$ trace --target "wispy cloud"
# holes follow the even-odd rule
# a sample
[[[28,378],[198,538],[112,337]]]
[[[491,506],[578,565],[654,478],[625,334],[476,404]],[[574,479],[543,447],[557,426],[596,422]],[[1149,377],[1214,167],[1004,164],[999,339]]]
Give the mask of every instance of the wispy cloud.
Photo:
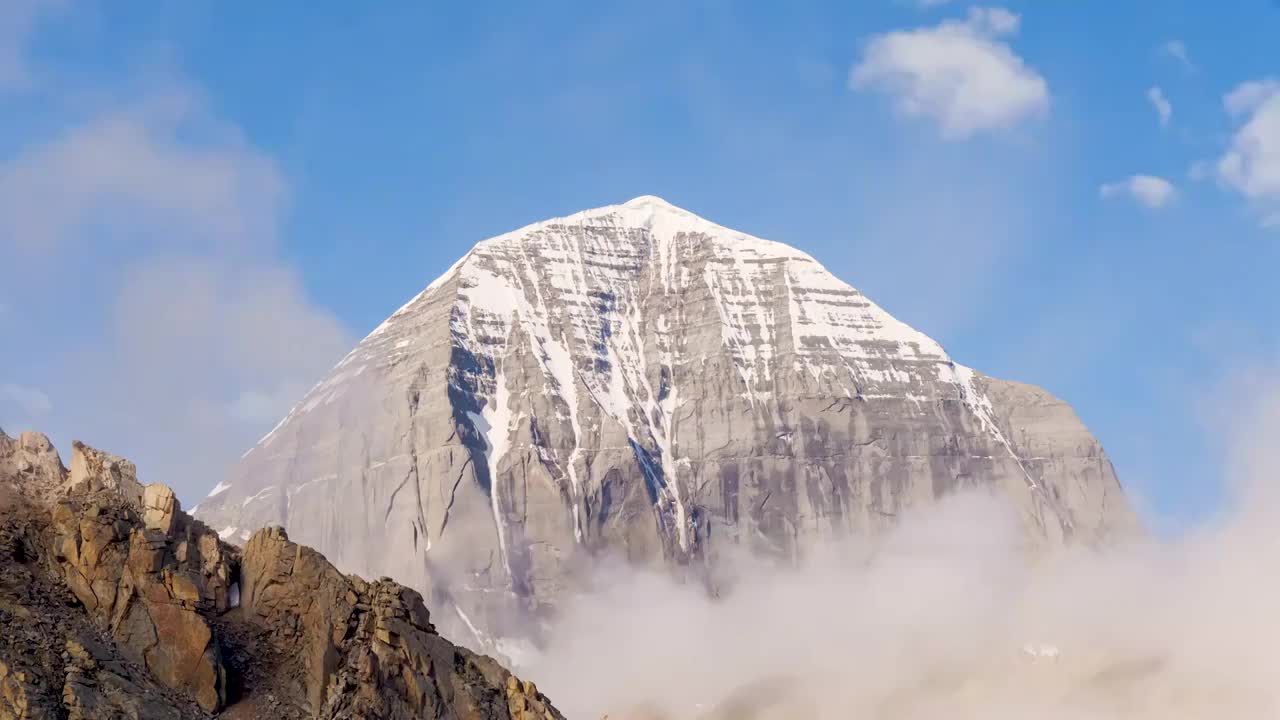
[[[943,138],[961,140],[980,132],[1010,128],[1049,110],[1048,83],[1001,39],[1018,33],[1021,17],[1002,8],[972,8],[964,20],[947,20],[936,26],[884,33],[871,38],[860,61],[851,70],[850,81],[852,88],[876,90],[893,97],[896,110],[905,117],[925,117],[937,122]]]
[[[46,415],[52,411],[52,404],[47,394],[40,389],[10,382],[0,383],[0,398],[11,404],[28,417],[36,417]]]
[[[51,434],[74,435],[133,457],[146,477],[169,482],[184,497],[198,496],[219,480],[226,467],[286,410],[295,393],[308,386],[348,349],[352,336],[330,311],[313,303],[295,268],[281,254],[279,232],[288,208],[289,185],[273,158],[252,143],[238,126],[211,109],[199,85],[171,72],[167,81],[146,83],[126,76],[118,86],[94,87],[97,104],[58,106],[57,132],[31,140],[0,161],[0,268],[27,267],[20,276],[5,271],[5,280],[23,301],[22,322],[42,327],[43,351],[56,358],[37,381],[53,393],[77,398],[55,408],[36,390],[10,384],[0,390],[11,406],[22,402],[24,421],[38,421]],[[54,309],[68,282],[89,288],[100,301],[69,318]],[[20,54],[18,67],[32,67]],[[156,76],[143,67],[140,77]]]
[[[182,231],[156,235],[164,244],[192,246],[263,241],[270,238],[284,197],[284,183],[274,163],[247,144],[236,129],[207,114],[197,95],[186,88],[170,88],[147,98],[101,112],[47,141],[26,146],[14,159],[0,166],[0,237],[29,251],[53,252],[65,243],[97,241],[85,229],[104,220],[109,226],[149,230],[168,227]],[[206,125],[214,130],[197,140],[190,139],[191,131]]]
[[[1173,112],[1173,108],[1171,103],[1167,98],[1159,87],[1152,87],[1147,92],[1147,98],[1154,108],[1156,110],[1161,127],[1167,127],[1171,119]]]
[[[1196,66],[1191,60],[1187,47],[1183,41],[1178,39],[1171,39],[1160,45],[1160,52],[1165,56],[1172,59],[1178,63],[1188,71],[1196,71]]]
[[[1224,107],[1236,121],[1238,126],[1227,149],[1217,162],[1216,172],[1219,183],[1244,197],[1257,211],[1264,227],[1274,227],[1280,212],[1280,82],[1272,78],[1241,83],[1223,98]]]
[[[1158,209],[1167,206],[1175,195],[1176,191],[1173,185],[1168,181],[1160,177],[1145,175],[1134,175],[1122,181],[1103,184],[1100,188],[1099,193],[1102,198],[1107,199],[1119,197],[1129,197],[1145,207],[1152,209]]]

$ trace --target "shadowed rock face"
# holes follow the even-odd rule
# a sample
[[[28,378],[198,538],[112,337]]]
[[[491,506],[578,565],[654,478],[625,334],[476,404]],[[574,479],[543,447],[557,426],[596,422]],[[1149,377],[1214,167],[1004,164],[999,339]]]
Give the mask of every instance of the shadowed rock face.
[[[396,718],[449,717],[461,720],[485,720],[510,717],[516,720],[552,720],[561,717],[532,683],[521,682],[492,660],[458,648],[436,634],[420,594],[387,579],[371,583],[341,574],[316,551],[291,543],[282,528],[258,531],[245,546],[243,566],[245,612],[255,614],[286,645],[296,647],[301,659],[308,711],[324,717]]]
[[[538,610],[561,594],[578,559],[612,551],[641,564],[705,568],[733,546],[789,560],[817,539],[877,533],[901,514],[965,485],[991,487],[1020,507],[1030,544],[1095,543],[1136,526],[1110,462],[1070,407],[1037,388],[987,377],[954,362],[936,342],[895,319],[801,251],[724,228],[650,196],[541,223],[483,242],[373,332],[333,369],[199,506],[199,515],[226,537],[243,543],[256,528],[279,523],[350,571],[392,576],[430,594],[456,627],[505,634],[511,604]]]
[[[420,594],[386,579],[371,583],[341,574],[314,550],[292,543],[279,528],[259,532],[243,551],[222,542],[210,528],[183,512],[171,489],[161,485],[139,485],[132,463],[77,443],[69,474],[44,436],[30,432],[15,440],[0,433],[0,704],[0,718],[131,718],[162,720],[205,717],[220,710],[226,718],[437,718],[455,720],[555,720],[561,716],[531,683],[521,682],[493,660],[462,650],[436,634]]]

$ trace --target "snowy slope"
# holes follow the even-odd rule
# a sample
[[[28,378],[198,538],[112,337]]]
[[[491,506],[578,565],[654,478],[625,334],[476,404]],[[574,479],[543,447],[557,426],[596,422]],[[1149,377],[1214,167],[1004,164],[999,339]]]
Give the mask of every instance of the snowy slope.
[[[639,562],[708,568],[725,543],[783,556],[801,552],[808,541],[853,532],[875,532],[901,512],[966,483],[997,486],[1025,511],[1029,535],[1053,544],[1071,537],[1100,538],[1133,521],[1108,460],[1069,408],[1036,388],[994,380],[955,363],[936,342],[893,317],[800,250],[725,228],[649,195],[624,203],[541,222],[482,242],[366,338],[243,458],[235,473],[199,509],[210,525],[240,534],[276,522],[354,571],[388,575],[450,597],[471,619],[493,627],[512,605],[535,611],[561,592],[579,558],[613,551]]]

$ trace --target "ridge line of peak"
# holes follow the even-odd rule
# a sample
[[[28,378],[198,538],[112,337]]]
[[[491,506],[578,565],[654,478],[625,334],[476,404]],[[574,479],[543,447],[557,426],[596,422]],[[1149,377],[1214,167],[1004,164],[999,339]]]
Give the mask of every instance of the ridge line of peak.
[[[656,195],[640,195],[620,204],[625,207],[633,207],[654,206],[663,208],[679,210],[683,212],[689,212]]]

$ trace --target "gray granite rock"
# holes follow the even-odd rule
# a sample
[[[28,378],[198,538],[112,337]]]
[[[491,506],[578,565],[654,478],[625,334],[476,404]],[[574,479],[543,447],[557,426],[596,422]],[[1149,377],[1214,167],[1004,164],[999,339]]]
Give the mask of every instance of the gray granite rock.
[[[817,540],[880,532],[904,512],[964,486],[983,486],[1004,494],[1020,508],[1031,544],[1098,543],[1137,526],[1107,455],[1067,405],[1035,387],[994,379],[954,362],[937,342],[900,322],[799,250],[718,226],[654,197],[542,222],[483,242],[369,335],[264,438],[198,508],[198,515],[228,539],[244,542],[255,529],[278,524],[349,572],[392,576],[429,594],[438,624],[448,611],[479,640],[509,634],[512,609],[536,613],[554,603],[586,559],[610,552],[640,564],[702,573],[726,548],[740,547],[790,560]]]

